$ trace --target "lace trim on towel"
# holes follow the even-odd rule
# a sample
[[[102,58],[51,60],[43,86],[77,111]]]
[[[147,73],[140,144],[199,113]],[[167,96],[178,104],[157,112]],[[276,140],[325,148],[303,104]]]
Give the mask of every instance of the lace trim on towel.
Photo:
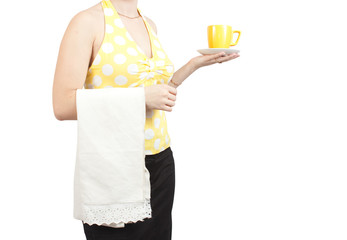
[[[87,205],[83,205],[83,214],[84,212],[83,221],[90,225],[95,224],[99,225],[103,224],[120,223],[127,223],[132,222],[134,223],[138,221],[142,221],[146,218],[151,218],[152,216],[151,212],[152,212],[151,208],[150,199],[145,199],[144,203],[135,203],[119,204],[100,206]]]

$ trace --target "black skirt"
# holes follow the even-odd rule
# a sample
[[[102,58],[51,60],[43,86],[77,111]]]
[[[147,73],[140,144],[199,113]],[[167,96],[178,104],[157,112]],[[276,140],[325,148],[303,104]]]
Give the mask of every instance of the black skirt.
[[[167,240],[171,240],[172,230],[172,220],[171,213],[174,199],[175,179],[175,168],[173,154],[170,146],[164,150],[154,155],[145,155],[145,164],[150,174],[151,194],[151,198],[152,218],[148,218],[138,222],[125,224],[125,228],[116,228],[104,226],[99,226],[95,224],[91,225],[82,222],[85,235],[87,240]]]

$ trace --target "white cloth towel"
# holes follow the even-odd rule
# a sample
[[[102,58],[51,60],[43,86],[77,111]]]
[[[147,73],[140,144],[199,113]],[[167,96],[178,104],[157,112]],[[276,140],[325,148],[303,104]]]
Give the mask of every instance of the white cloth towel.
[[[150,204],[150,175],[145,165],[144,129],[146,116],[145,95],[143,86],[135,88],[77,89],[76,94],[77,122],[77,150],[74,177],[74,218],[90,225],[94,224],[118,228],[123,227],[125,223],[134,223],[153,216]]]

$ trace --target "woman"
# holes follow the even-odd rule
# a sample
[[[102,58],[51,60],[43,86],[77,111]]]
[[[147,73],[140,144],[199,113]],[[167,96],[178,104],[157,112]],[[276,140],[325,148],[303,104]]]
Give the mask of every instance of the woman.
[[[75,15],[70,22],[63,37],[59,51],[53,85],[53,105],[55,117],[59,120],[77,120],[76,105],[76,89],[87,88],[124,87],[144,87],[146,107],[145,140],[145,164],[150,173],[152,217],[135,223],[127,223],[124,227],[116,228],[94,224],[90,226],[82,222],[86,238],[95,240],[99,239],[164,240],[170,240],[172,227],[171,212],[173,204],[175,183],[175,171],[173,154],[170,147],[170,139],[166,124],[165,111],[171,112],[176,100],[177,88],[188,76],[201,67],[217,63],[221,63],[239,57],[238,53],[227,55],[223,53],[193,57],[187,64],[175,72],[172,64],[161,45],[157,36],[156,24],[147,17],[143,17],[137,6],[137,0],[103,0],[97,4]]]

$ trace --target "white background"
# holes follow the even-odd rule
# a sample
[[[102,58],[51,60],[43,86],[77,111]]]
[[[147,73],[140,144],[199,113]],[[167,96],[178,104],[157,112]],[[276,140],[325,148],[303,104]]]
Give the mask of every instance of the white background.
[[[248,0],[238,1],[216,0],[212,1],[184,0],[167,1],[140,0],[139,8],[157,24],[159,39],[177,69],[198,54],[195,49],[207,48],[206,27],[212,24],[227,24],[242,32],[239,43],[235,48],[240,50],[240,57],[229,62],[202,68],[189,77],[178,89],[176,104],[172,112],[166,114],[176,167],[176,186],[173,213],[173,240],[202,239],[265,240],[347,240],[347,174],[347,164],[346,59],[347,49],[346,16],[342,1],[302,1]],[[0,208],[1,239],[33,239],[38,240],[85,239],[81,222],[73,218],[73,176],[77,136],[76,121],[59,121],[54,118],[52,103],[52,85],[59,46],[67,25],[74,15],[99,2],[90,0],[30,1],[18,0],[1,3],[1,113],[1,170],[0,179],[1,189]]]

